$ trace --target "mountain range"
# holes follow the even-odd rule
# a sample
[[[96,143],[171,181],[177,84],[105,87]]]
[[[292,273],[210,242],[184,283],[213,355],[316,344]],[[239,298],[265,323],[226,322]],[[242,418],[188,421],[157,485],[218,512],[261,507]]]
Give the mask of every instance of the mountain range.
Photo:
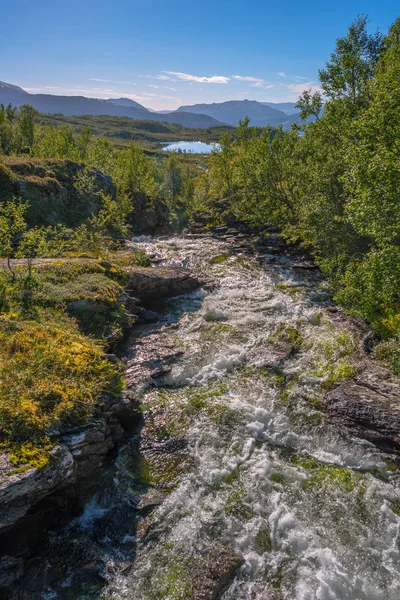
[[[175,111],[152,111],[140,104],[128,98],[106,99],[89,98],[82,96],[62,96],[47,94],[32,94],[17,86],[0,81],[0,103],[13,105],[18,107],[24,104],[29,104],[35,107],[40,113],[61,114],[66,116],[87,115],[104,115],[129,117],[136,120],[158,121],[177,124],[190,128],[206,128],[229,124],[234,126],[247,115],[250,119],[251,125],[263,127],[267,125],[275,126],[282,125],[286,129],[293,123],[299,121],[299,115],[295,107],[295,103],[287,102],[282,103],[262,102],[251,100],[235,100],[218,103],[189,105],[180,107]]]
[[[267,125],[276,126],[281,124],[288,126],[293,122],[298,121],[298,114],[288,114],[282,110],[278,109],[279,104],[267,103],[262,103],[250,100],[237,100],[219,103],[205,104],[199,104],[188,106],[182,106],[175,111],[179,113],[185,112],[187,113],[204,114],[224,123],[236,126],[239,120],[247,116],[251,119],[251,125],[263,127]],[[284,103],[285,110],[287,110],[287,105],[292,104],[295,113],[294,103]]]
[[[0,103],[13,105],[18,107],[24,104],[29,104],[35,107],[39,112],[54,114],[60,113],[66,116],[79,115],[104,115],[129,117],[138,120],[145,120],[160,121],[182,125],[191,128],[206,128],[221,125],[218,121],[209,116],[200,114],[186,114],[174,112],[161,115],[152,112],[138,103],[126,98],[104,100],[104,99],[89,98],[82,96],[61,96],[46,94],[30,94],[20,87],[0,81]]]

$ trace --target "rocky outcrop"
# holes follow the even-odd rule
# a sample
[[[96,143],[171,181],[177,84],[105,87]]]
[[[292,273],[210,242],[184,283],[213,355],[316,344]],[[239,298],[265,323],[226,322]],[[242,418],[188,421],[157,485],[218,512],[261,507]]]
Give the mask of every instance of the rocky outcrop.
[[[72,429],[60,436],[57,444],[50,453],[50,460],[46,467],[42,468],[29,467],[25,469],[17,469],[11,464],[7,453],[1,456],[0,471],[0,544],[4,546],[1,542],[3,535],[7,536],[11,528],[18,522],[19,531],[29,530],[34,520],[35,508],[43,498],[62,490],[68,495],[68,489],[79,481],[92,475],[101,467],[109,451],[123,438],[124,426],[131,425],[139,420],[138,403],[122,396],[116,403],[110,399],[101,406],[102,417],[90,419],[87,425]],[[20,534],[19,546],[24,545],[23,535]],[[29,526],[24,527],[25,516],[29,522]],[[132,417],[130,422],[126,417],[128,411]],[[40,518],[41,507],[35,517]],[[44,508],[49,513],[49,505]]]
[[[177,267],[169,268],[155,268],[151,269],[143,267],[135,267],[130,270],[129,275],[129,280],[126,286],[126,291],[131,295],[138,298],[142,301],[171,297],[189,292],[197,288],[200,284],[197,278],[193,276],[189,270]]]
[[[63,224],[67,227],[75,227],[97,212],[101,205],[101,193],[115,197],[116,193],[112,178],[96,168],[89,168],[87,173],[90,178],[92,192],[85,189],[80,190],[77,184],[80,175],[86,169],[84,165],[70,160],[17,157],[2,157],[0,168],[0,201],[17,195],[27,201],[29,205],[26,216],[29,225],[34,226]],[[169,207],[159,198],[152,199],[143,194],[136,194],[133,199],[133,210],[127,221],[133,234],[159,235],[172,233]]]
[[[89,193],[85,190],[80,191],[76,183],[79,176],[85,169],[84,165],[69,160],[10,157],[3,157],[4,165],[3,179],[7,174],[8,189],[12,195],[20,196],[28,202],[27,221],[30,226],[44,226],[62,224],[68,227],[73,227],[79,224],[98,211],[101,205],[100,193],[108,194],[115,198],[115,189],[111,177],[94,168],[90,168],[88,172],[94,192]]]
[[[74,460],[67,446],[61,443],[52,450],[48,467],[43,469],[31,468],[19,473],[10,463],[7,454],[2,455],[0,466],[0,531],[11,526],[28,512],[33,505],[60,486],[68,481],[73,481],[75,474]]]
[[[356,436],[367,440],[385,452],[396,455],[400,452],[400,385],[392,380],[392,375],[390,371],[371,363],[362,373],[352,380],[342,382],[332,391],[327,394],[325,398],[331,420],[348,429]]]
[[[172,233],[172,227],[170,221],[170,212],[168,206],[159,198],[151,199],[143,194],[136,194],[133,199],[133,211],[129,217],[129,223],[133,234],[167,235]]]

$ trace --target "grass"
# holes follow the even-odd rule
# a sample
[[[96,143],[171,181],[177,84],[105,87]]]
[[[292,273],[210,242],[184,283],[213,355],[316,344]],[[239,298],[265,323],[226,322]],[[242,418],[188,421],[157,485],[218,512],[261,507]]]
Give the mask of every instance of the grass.
[[[14,449],[15,459],[48,445],[48,435],[68,426],[84,423],[93,412],[99,398],[105,393],[117,395],[122,387],[122,377],[117,367],[103,359],[103,350],[100,344],[80,333],[74,321],[58,312],[41,313],[39,320],[32,320],[5,314],[0,316],[0,442]]]

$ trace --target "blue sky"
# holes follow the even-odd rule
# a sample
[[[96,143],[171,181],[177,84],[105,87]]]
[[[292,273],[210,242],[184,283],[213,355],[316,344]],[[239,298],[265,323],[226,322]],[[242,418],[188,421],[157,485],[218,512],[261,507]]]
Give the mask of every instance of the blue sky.
[[[304,88],[318,88],[318,71],[330,57],[336,38],[344,35],[349,24],[360,13],[369,14],[371,31],[379,28],[383,33],[400,13],[400,2],[391,0],[284,1],[254,0],[139,0],[0,0],[0,80],[16,84],[32,92],[99,97],[129,97],[152,109],[175,109],[178,105],[246,98],[262,101],[294,101]]]

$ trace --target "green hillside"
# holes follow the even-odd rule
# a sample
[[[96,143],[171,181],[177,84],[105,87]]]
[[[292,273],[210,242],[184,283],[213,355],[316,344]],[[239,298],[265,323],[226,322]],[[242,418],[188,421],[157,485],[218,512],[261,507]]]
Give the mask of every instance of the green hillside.
[[[71,116],[40,114],[37,118],[37,122],[43,122],[48,125],[61,126],[70,125],[76,134],[85,126],[89,126],[93,135],[109,139],[116,147],[125,148],[133,141],[148,151],[155,151],[161,148],[164,143],[178,141],[189,141],[218,142],[224,133],[234,133],[235,127],[224,126],[201,129],[186,128],[180,125],[155,121],[137,120],[126,117],[117,117],[105,115],[99,116],[86,115],[82,116]]]

